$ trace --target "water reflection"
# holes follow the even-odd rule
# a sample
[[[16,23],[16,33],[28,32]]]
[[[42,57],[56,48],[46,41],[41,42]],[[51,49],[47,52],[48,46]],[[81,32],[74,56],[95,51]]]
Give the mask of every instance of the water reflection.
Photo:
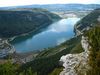
[[[66,19],[63,19],[56,23],[52,24],[49,28],[50,31],[55,32],[59,32],[57,33],[69,31],[72,27],[73,28],[74,25],[78,19],[74,18],[68,18],[66,22]]]
[[[34,50],[38,50],[41,49],[55,46],[60,44],[70,38],[74,35],[73,30],[74,24],[80,19],[78,18],[69,18],[67,19],[63,19],[50,25],[47,29],[40,33],[34,36],[34,34],[31,38],[25,39],[27,40],[16,42],[18,43],[14,42],[13,44],[15,47],[18,53],[19,52],[25,52]],[[23,37],[23,40],[25,37],[29,37],[27,36]],[[16,40],[19,40],[17,37]]]

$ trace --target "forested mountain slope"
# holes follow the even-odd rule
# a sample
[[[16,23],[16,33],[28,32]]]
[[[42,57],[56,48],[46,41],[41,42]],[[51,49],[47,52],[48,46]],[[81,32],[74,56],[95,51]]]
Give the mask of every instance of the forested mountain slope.
[[[97,9],[93,10],[91,13],[84,17],[75,25],[75,29],[74,30],[76,34],[77,35],[87,30],[88,30],[93,27],[100,24],[98,24],[100,21],[100,8]]]
[[[34,31],[40,29],[41,26],[41,28],[43,27],[44,29],[44,26],[48,26],[50,24],[56,19],[57,20],[61,18],[57,15],[45,10],[44,12],[44,9],[32,9],[32,11],[28,10],[0,10],[0,37],[3,38],[1,37],[6,38],[11,37],[25,33],[32,31]]]
[[[96,27],[89,30],[86,35],[89,37],[90,41],[89,42],[91,46],[89,57],[89,62],[88,62],[91,68],[87,73],[87,75],[100,75],[100,26],[96,26]],[[99,23],[99,25],[100,25],[100,24]]]

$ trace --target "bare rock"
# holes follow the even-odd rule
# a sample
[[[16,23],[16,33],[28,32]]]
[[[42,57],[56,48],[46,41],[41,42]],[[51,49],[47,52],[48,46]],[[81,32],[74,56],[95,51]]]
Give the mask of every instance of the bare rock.
[[[60,61],[63,62],[63,66],[64,68],[62,72],[61,71],[60,75],[79,75],[80,73],[84,75],[86,74],[86,71],[89,67],[87,61],[88,63],[89,49],[90,47],[88,41],[88,37],[86,37],[82,36],[81,44],[83,49],[84,49],[84,52],[77,54],[69,54],[65,55],[60,58]]]

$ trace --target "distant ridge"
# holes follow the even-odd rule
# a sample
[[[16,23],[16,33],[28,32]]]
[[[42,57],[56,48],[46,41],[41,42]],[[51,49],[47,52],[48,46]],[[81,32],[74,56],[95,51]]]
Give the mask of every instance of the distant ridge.
[[[76,10],[94,10],[92,9],[100,8],[100,4],[46,4],[44,5],[32,5],[18,6],[4,7],[0,7],[0,9],[5,10],[17,8],[44,8],[49,10],[50,11],[64,11],[71,10],[69,11]]]

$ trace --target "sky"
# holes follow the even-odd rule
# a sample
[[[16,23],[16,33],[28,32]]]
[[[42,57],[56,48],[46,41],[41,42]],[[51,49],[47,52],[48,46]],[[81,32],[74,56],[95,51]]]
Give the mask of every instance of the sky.
[[[13,6],[17,6],[26,5],[39,4],[62,4],[75,3],[88,4],[100,4],[100,0],[0,0],[0,7]]]

